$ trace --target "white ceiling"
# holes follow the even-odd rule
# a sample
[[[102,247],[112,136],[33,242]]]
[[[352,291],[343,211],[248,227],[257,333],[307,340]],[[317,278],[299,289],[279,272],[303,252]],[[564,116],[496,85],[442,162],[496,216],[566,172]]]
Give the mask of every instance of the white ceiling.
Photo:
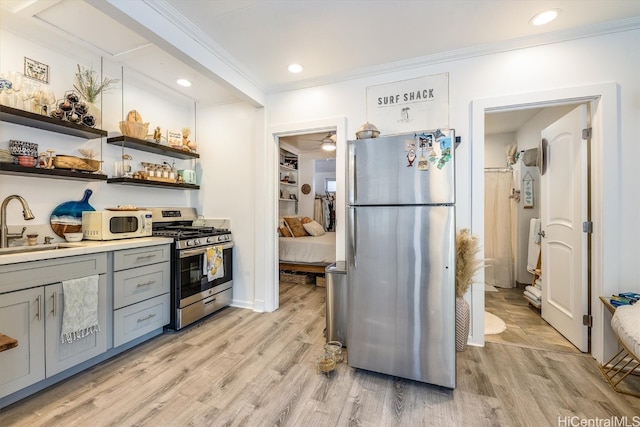
[[[292,89],[464,57],[639,27],[640,23],[640,0],[333,0],[138,0],[140,4],[180,25],[188,34],[198,34],[198,41],[222,58],[265,93]],[[82,51],[97,53],[115,62],[134,69],[167,86],[172,86],[176,78],[186,76],[195,82],[191,89],[176,89],[205,105],[233,102],[239,98],[216,78],[215,70],[192,67],[170,55],[149,41],[149,30],[130,19],[125,19],[104,0],[0,0],[1,26],[43,44],[78,54]],[[534,27],[528,23],[534,14],[549,8],[558,8],[563,11],[557,20],[545,27]],[[292,62],[300,62],[306,69],[298,75],[287,73],[286,66]]]

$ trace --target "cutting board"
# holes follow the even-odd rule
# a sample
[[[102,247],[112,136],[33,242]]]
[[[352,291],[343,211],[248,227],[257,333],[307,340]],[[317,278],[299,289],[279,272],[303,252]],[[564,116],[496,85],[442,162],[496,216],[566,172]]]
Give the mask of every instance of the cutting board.
[[[82,211],[96,211],[88,202],[93,190],[86,189],[84,195],[81,201],[71,201],[65,202],[57,206],[52,212],[50,218],[50,225],[55,234],[63,238],[64,238],[64,233],[81,232],[82,230]]]

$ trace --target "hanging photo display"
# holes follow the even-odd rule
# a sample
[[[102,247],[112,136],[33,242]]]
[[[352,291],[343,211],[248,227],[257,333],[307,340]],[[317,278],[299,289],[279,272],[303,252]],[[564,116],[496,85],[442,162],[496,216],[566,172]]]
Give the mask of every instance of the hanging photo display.
[[[442,169],[451,159],[452,139],[444,134],[440,129],[431,132],[414,134],[415,142],[411,143],[409,140],[405,141],[405,151],[412,152],[414,160],[416,156],[416,149],[420,150],[420,156],[417,169],[421,171],[428,171],[430,163],[435,165],[438,169]],[[413,160],[411,159],[408,166],[412,166]]]
[[[386,135],[413,131],[417,129],[426,129],[449,128],[449,76],[447,72],[442,74],[433,75],[386,84],[367,87],[367,122],[376,124],[381,133]]]
[[[533,178],[528,171],[523,180],[523,208],[534,208],[534,199],[533,182]]]

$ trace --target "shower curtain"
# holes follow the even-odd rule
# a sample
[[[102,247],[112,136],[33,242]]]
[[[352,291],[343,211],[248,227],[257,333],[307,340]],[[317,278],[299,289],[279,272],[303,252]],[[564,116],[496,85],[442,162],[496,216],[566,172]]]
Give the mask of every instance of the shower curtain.
[[[512,186],[512,171],[508,169],[501,169],[497,170],[485,170],[485,201],[484,218],[485,284],[505,288],[514,287],[513,233],[513,216],[512,211],[514,203],[510,197]]]

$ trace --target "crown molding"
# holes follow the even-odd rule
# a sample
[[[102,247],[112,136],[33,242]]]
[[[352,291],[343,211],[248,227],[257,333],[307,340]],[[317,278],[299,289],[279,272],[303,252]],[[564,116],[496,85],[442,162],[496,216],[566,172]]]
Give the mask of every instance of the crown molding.
[[[626,19],[597,24],[573,29],[540,34],[494,43],[481,45],[438,53],[369,67],[365,67],[321,78],[302,80],[284,85],[274,86],[267,89],[265,93],[270,94],[302,89],[369,77],[377,75],[408,70],[421,67],[499,53],[563,42],[603,35],[640,29],[640,17]]]
[[[355,69],[342,73],[314,79],[306,79],[280,85],[269,85],[256,75],[248,71],[243,65],[221,46],[164,0],[142,0],[148,5],[200,45],[258,88],[268,94],[284,92],[369,77],[377,75],[408,70],[421,67],[499,53],[563,42],[602,35],[640,29],[640,17],[636,17],[602,23],[571,29],[534,35],[495,43],[479,45],[466,48],[442,52],[410,59]]]
[[[176,26],[180,30],[234,71],[262,91],[266,85],[259,77],[247,71],[244,66],[220,45],[164,0],[143,0],[149,7],[153,9],[160,15]]]

